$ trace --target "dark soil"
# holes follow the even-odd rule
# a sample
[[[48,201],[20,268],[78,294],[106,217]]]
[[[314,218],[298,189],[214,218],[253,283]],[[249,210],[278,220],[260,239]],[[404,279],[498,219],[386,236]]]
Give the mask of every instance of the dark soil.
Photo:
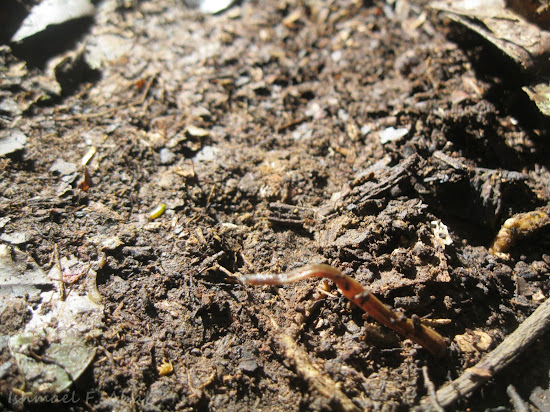
[[[0,159],[0,218],[7,218],[1,230],[6,235],[23,232],[26,240],[16,244],[48,272],[54,250],[94,266],[104,309],[104,328],[93,363],[72,387],[79,401],[57,405],[8,404],[11,388],[21,388],[24,380],[14,365],[0,381],[0,406],[13,410],[36,409],[118,411],[198,410],[265,411],[330,410],[342,407],[336,399],[320,395],[281,346],[281,334],[291,335],[310,363],[359,408],[390,411],[411,409],[427,394],[421,368],[425,365],[436,388],[460,375],[513,331],[550,294],[548,231],[543,230],[513,246],[508,256],[495,256],[487,250],[503,222],[512,215],[546,206],[550,199],[548,126],[525,96],[511,64],[480,40],[438,16],[422,1],[411,2],[409,10],[397,10],[379,1],[246,1],[224,13],[209,17],[186,8],[180,1],[118,2],[118,8],[100,7],[95,21],[84,21],[75,31],[86,52],[104,53],[99,67],[91,68],[78,59],[57,68],[57,83],[36,48],[2,47],[0,98],[14,103],[0,112],[2,133],[17,129],[28,136],[24,150]],[[367,319],[329,283],[306,281],[283,287],[254,287],[238,283],[235,273],[282,272],[313,262],[327,262],[365,284],[390,307],[441,322],[435,328],[450,341],[448,355],[440,361],[418,346]],[[512,383],[526,401],[535,387],[549,387],[548,333],[516,362],[471,396],[457,402],[456,410],[512,407],[505,388]],[[2,315],[3,333],[20,329],[30,316],[22,302]],[[85,169],[69,174],[52,166],[59,158],[76,166],[92,146],[98,150]],[[459,344],[476,330],[491,338],[488,347],[467,350]],[[407,128],[407,135],[382,143],[385,130]],[[433,230],[443,223],[453,242],[445,246]],[[66,288],[74,293],[86,290],[84,277]],[[164,202],[167,212],[153,220],[149,213]],[[165,376],[158,368],[170,362],[174,370]],[[9,361],[9,350],[3,347],[0,362]],[[62,92],[51,91],[59,82]]]

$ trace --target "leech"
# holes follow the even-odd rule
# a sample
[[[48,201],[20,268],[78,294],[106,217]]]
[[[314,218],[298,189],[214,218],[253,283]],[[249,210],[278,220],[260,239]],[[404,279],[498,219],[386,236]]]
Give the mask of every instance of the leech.
[[[418,322],[410,319],[401,313],[395,312],[390,309],[359,283],[339,270],[327,264],[314,264],[305,266],[284,274],[256,274],[240,276],[240,280],[251,285],[283,285],[288,284],[312,277],[325,278],[332,280],[346,297],[362,309],[374,319],[387,327],[419,344],[437,357],[443,357],[446,352],[446,343],[443,337],[434,330]]]

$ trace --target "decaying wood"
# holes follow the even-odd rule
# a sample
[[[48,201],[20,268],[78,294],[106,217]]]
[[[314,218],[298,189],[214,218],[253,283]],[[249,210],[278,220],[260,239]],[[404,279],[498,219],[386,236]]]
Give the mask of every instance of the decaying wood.
[[[437,402],[444,407],[451,405],[459,399],[472,392],[490,379],[497,373],[517,359],[528,347],[546,331],[550,328],[550,299],[548,299],[536,309],[534,313],[530,316],[510,335],[495,349],[473,367],[468,369],[457,379],[445,385],[436,392]],[[427,405],[430,399],[426,399],[422,402]]]
[[[406,158],[396,165],[382,172],[379,176],[375,176],[377,182],[367,181],[358,186],[353,189],[352,195],[358,194],[358,199],[356,203],[357,209],[360,211],[365,208],[369,201],[382,198],[393,190],[408,185],[412,186],[411,180],[415,170],[423,163],[423,159],[418,154],[413,154]]]
[[[274,225],[276,225],[303,228],[309,222],[313,222],[315,217],[315,210],[312,208],[307,208],[281,203],[273,202],[269,204],[270,214],[268,218],[269,222]]]

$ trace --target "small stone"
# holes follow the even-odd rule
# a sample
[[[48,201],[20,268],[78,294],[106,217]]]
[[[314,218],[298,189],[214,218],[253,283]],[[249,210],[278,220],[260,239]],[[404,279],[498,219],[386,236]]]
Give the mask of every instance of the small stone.
[[[199,162],[210,161],[214,160],[217,156],[219,151],[220,150],[216,148],[211,146],[205,146],[196,154],[195,159],[195,160]]]
[[[366,136],[368,134],[371,132],[372,128],[370,125],[363,125],[360,130],[362,134]]]
[[[388,127],[388,128],[384,130],[379,133],[380,141],[383,144],[393,141],[399,140],[401,138],[407,134],[408,134],[409,130],[406,128],[399,128],[397,129],[393,127]]]
[[[0,112],[4,112],[10,114],[11,116],[15,116],[21,114],[21,110],[15,100],[7,98],[1,102],[0,103]]]
[[[12,130],[9,135],[0,137],[0,156],[5,156],[5,155],[14,153],[21,150],[25,147],[27,139],[25,134],[19,130]]]
[[[63,176],[68,175],[69,175],[76,172],[78,168],[76,164],[71,162],[67,162],[62,159],[58,158],[52,165],[49,170],[53,173],[56,173]]]
[[[9,217],[4,217],[0,218],[0,229],[2,229],[6,224],[10,222],[11,218]]]
[[[206,137],[209,135],[209,131],[205,129],[191,125],[188,125],[186,129],[186,133],[191,136],[194,137]]]
[[[160,151],[160,160],[161,164],[172,164],[176,156],[173,152],[166,148],[162,148]]]
[[[28,242],[27,234],[24,232],[16,232],[8,234],[6,233],[0,236],[0,240],[13,245],[20,245],[24,244]]]
[[[10,367],[11,369],[12,363],[13,362],[6,362],[1,365],[0,366],[0,379],[3,379],[9,372]]]
[[[257,362],[254,358],[247,358],[241,360],[238,366],[238,368],[244,372],[248,373],[252,373],[259,369],[259,366]]]
[[[124,245],[124,241],[123,243],[118,236],[114,236],[103,240],[101,243],[102,248],[105,250],[114,250],[123,245]]]
[[[195,9],[199,9],[202,13],[209,14],[215,14],[220,12],[228,8],[232,5],[234,0],[185,0],[185,4],[189,7]]]

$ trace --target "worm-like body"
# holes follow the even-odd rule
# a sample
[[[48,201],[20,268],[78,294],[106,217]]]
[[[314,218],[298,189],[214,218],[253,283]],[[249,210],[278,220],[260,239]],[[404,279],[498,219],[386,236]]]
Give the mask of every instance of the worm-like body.
[[[359,283],[336,268],[325,264],[311,264],[284,274],[257,274],[241,276],[241,281],[254,285],[282,285],[291,283],[311,277],[327,278],[333,281],[345,296],[377,321],[398,333],[421,345],[435,356],[440,357],[445,355],[447,346],[443,337],[434,330],[399,313],[392,311],[370,292]]]

